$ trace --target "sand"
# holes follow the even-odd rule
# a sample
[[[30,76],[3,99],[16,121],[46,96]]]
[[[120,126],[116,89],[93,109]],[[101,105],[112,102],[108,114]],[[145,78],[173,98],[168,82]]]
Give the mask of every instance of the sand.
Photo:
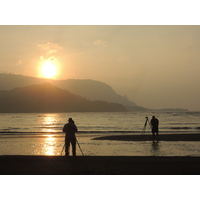
[[[151,141],[152,139],[152,134],[148,135],[147,134],[145,135],[118,135],[106,136],[94,138],[93,140],[112,140],[129,141]],[[188,134],[184,133],[186,134],[159,134],[159,141],[200,141],[200,134],[198,133]],[[157,138],[155,135],[155,139]]]
[[[80,156],[75,157],[55,156],[0,156],[0,174],[3,175],[200,175],[200,157],[149,157],[119,156]]]

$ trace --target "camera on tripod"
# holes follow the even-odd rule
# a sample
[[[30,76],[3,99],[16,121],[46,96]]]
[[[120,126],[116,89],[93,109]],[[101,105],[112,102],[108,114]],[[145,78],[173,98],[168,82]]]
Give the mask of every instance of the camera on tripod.
[[[142,134],[145,134],[147,123],[148,123],[151,129],[151,125],[149,121],[148,117],[145,117],[146,119],[143,130],[142,129]]]

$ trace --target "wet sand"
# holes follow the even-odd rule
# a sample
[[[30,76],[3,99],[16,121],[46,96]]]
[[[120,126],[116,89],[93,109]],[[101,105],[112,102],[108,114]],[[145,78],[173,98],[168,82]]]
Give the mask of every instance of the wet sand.
[[[79,156],[75,157],[55,156],[0,156],[0,174],[3,175],[200,175],[200,157],[150,157],[120,156]]]
[[[73,157],[57,156],[23,156],[16,155],[12,156],[0,156],[0,174],[3,175],[200,175],[200,157],[173,157],[151,156],[82,156]],[[152,135],[117,135],[115,136],[109,136],[94,138],[96,140],[110,140],[133,141],[148,141],[152,140]],[[167,135],[159,135],[159,141],[200,141],[200,134],[169,134]]]
[[[112,140],[129,141],[152,141],[152,133],[151,135],[147,134],[149,135],[118,135],[106,136],[94,138],[93,140]],[[192,134],[159,134],[159,141],[200,141],[200,135],[199,133],[196,133]],[[156,135],[155,138],[156,139],[157,139]]]

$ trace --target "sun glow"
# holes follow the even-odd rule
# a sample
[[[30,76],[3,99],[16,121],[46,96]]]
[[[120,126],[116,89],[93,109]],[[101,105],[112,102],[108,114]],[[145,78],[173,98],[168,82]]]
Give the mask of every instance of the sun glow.
[[[57,69],[56,64],[55,66],[52,62],[46,61],[42,67],[41,71],[42,69],[42,75],[47,78],[53,78],[57,73]]]

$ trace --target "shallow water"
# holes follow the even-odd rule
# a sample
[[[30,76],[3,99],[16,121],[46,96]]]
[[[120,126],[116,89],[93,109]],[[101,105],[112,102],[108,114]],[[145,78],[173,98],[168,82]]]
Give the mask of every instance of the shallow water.
[[[72,117],[75,121],[79,131],[76,135],[84,155],[91,156],[200,156],[200,142],[169,142],[161,141],[157,143],[153,143],[152,141],[120,141],[98,140],[91,140],[94,138],[109,135],[141,134],[147,116],[155,115],[160,120],[160,133],[164,134],[181,133],[179,134],[199,132],[199,120],[200,114],[199,112],[179,113],[158,113],[128,112],[126,113],[49,113],[7,114],[0,114],[0,155],[56,155],[60,157],[64,142],[64,135],[62,132],[62,126],[66,123],[68,118]],[[145,134],[151,134],[150,129],[147,125]],[[82,154],[77,144],[77,155],[81,156]]]
[[[112,133],[128,133],[137,134],[143,130],[145,123],[147,115],[150,121],[152,115],[154,115],[159,119],[160,123],[159,125],[160,133],[185,132],[193,132],[200,131],[200,126],[199,122],[200,116],[200,112],[187,112],[181,113],[159,112],[155,113],[141,112],[119,112],[115,113],[107,112],[102,113],[15,113],[10,113],[8,114],[4,113],[0,113],[0,135],[5,134],[18,134],[22,135],[23,133],[28,134],[42,134],[51,132],[58,133],[62,132],[62,128],[65,123],[67,123],[68,118],[71,117],[75,120],[77,126],[80,132],[89,133],[101,133],[103,134],[107,132]],[[146,132],[150,132],[150,128],[147,122]]]
[[[161,141],[157,142],[147,141],[120,141],[98,140],[92,140],[93,137],[79,136],[77,139],[79,143],[81,149],[84,155],[91,156],[200,156],[200,142],[171,142]],[[13,138],[0,138],[0,155],[53,155],[60,156],[63,148],[64,141],[64,137],[56,137],[49,135],[49,136],[29,138],[19,138],[21,137]],[[82,156],[81,152],[77,144],[77,156]],[[64,152],[61,154],[64,155]]]

